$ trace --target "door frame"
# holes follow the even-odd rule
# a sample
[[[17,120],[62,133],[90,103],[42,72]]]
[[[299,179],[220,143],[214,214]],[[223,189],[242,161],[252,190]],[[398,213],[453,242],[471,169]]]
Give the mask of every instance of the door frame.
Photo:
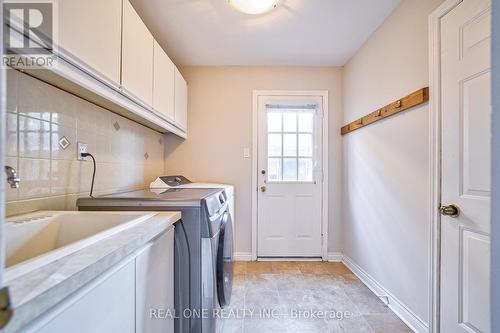
[[[441,244],[441,217],[439,210],[441,203],[441,116],[442,112],[441,105],[441,19],[464,1],[462,0],[447,0],[429,15],[429,89],[430,93],[429,112],[429,185],[430,197],[429,205],[430,209],[429,222],[430,243],[429,264],[429,332],[436,333],[440,333],[440,292]]]
[[[5,255],[4,226],[6,211],[6,196],[5,192],[6,188],[6,184],[5,178],[2,178],[0,185],[0,254],[0,288],[3,287],[3,273],[5,265]],[[6,101],[7,83],[7,76],[6,69],[2,66],[0,69],[0,97],[0,120],[0,124],[6,124],[7,115],[6,114]],[[0,166],[2,169],[2,177],[5,177],[3,170],[5,164],[6,144],[6,132],[3,125],[0,128]],[[0,45],[3,45],[3,23],[0,27]],[[0,17],[3,17],[3,7],[4,1],[0,0]]]
[[[312,96],[321,97],[323,106],[322,131],[322,172],[323,176],[322,183],[322,211],[321,218],[322,240],[322,261],[328,261],[328,233],[329,225],[328,202],[329,187],[328,184],[328,140],[329,136],[328,115],[328,90],[253,90],[252,132],[252,184],[251,188],[252,192],[252,215],[251,213],[252,227],[251,260],[256,261],[258,258],[257,252],[258,244],[258,182],[257,176],[258,172],[258,104],[258,98],[262,96]]]

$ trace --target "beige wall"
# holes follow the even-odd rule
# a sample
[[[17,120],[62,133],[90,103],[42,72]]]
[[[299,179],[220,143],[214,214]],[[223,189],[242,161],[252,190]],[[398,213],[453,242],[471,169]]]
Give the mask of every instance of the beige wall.
[[[329,252],[340,251],[340,232],[339,228],[340,208],[339,188],[340,184],[340,158],[341,152],[339,130],[341,123],[341,78],[342,70],[337,68],[263,67],[186,67],[181,70],[189,85],[189,138],[184,142],[173,136],[168,136],[166,148],[166,174],[183,174],[194,181],[208,181],[234,184],[236,188],[236,211],[235,215],[236,241],[236,252],[247,254],[251,252],[251,158],[245,159],[242,152],[245,147],[252,148],[252,90],[329,90],[329,121],[330,137],[329,141],[330,183],[330,227]]]
[[[428,131],[428,105],[425,104],[347,135],[343,138],[344,157],[343,236],[343,252],[410,309],[423,323],[428,323],[429,253],[429,237],[430,223],[429,216]],[[345,67],[343,84],[344,122],[349,122],[412,92],[428,85],[428,37],[427,17],[443,0],[404,0],[401,4],[350,61]]]
[[[89,151],[96,157],[97,167],[95,193],[107,193],[138,188],[142,188],[164,170],[164,140],[161,134],[142,126],[20,72],[9,70],[7,82],[8,95],[7,100],[7,150],[6,163],[17,169],[22,184],[18,190],[6,189],[7,215],[14,215],[41,209],[75,209],[75,201],[78,196],[88,196],[92,172],[92,161],[82,162],[76,160],[76,142],[81,141],[88,143]],[[64,135],[71,144],[65,150],[59,146],[58,142]]]

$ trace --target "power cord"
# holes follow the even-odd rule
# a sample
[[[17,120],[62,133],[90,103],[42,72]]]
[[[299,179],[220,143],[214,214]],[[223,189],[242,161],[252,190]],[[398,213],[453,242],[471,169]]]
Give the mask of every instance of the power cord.
[[[95,178],[96,170],[96,163],[95,159],[93,155],[89,153],[81,153],[81,156],[84,157],[91,157],[93,162],[93,172],[91,185],[90,192],[90,197],[93,197],[93,191]]]

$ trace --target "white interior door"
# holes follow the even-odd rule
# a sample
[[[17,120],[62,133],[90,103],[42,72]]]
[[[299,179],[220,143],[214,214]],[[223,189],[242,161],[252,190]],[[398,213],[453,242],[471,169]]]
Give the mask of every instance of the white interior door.
[[[491,332],[490,325],[490,189],[491,94],[490,53],[491,19],[490,0],[465,0],[441,20],[442,136],[442,188],[441,283],[441,329],[442,333],[475,332]],[[454,213],[452,206],[445,213],[442,208],[453,203],[461,209],[457,217],[446,215]]]
[[[322,128],[323,108],[321,96],[259,96],[258,101],[258,243],[258,257],[321,257],[322,243],[321,231],[322,191]]]

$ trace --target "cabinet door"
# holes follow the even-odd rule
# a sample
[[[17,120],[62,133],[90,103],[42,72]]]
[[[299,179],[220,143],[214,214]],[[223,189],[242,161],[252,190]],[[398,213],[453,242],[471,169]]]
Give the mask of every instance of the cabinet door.
[[[132,260],[115,271],[106,273],[80,291],[75,295],[70,297],[52,311],[39,320],[30,327],[23,329],[24,333],[30,332],[43,333],[65,332],[80,333],[107,333],[111,332],[134,333],[135,306],[134,291],[135,283],[134,260]]]
[[[174,97],[175,89],[174,91],[175,79],[175,65],[157,42],[154,40],[154,70],[153,74],[154,78],[153,93],[153,108],[174,121]]]
[[[71,60],[76,60],[77,63],[82,63],[118,85],[120,81],[121,39],[122,0],[108,0],[104,1],[100,0],[58,0],[59,16],[59,45],[63,53],[70,56]]]
[[[187,130],[187,120],[188,98],[188,90],[186,82],[177,68],[175,70],[175,120],[179,126],[180,125],[182,129]]]
[[[130,93],[141,100],[147,105],[152,106],[153,92],[153,48],[154,38],[128,0],[123,0],[123,26],[122,65],[122,86]]]
[[[141,253],[136,258],[136,333],[171,333],[174,329],[174,321],[171,317],[166,318],[165,313],[169,310],[173,315],[174,303],[174,229],[172,228],[155,240]]]

